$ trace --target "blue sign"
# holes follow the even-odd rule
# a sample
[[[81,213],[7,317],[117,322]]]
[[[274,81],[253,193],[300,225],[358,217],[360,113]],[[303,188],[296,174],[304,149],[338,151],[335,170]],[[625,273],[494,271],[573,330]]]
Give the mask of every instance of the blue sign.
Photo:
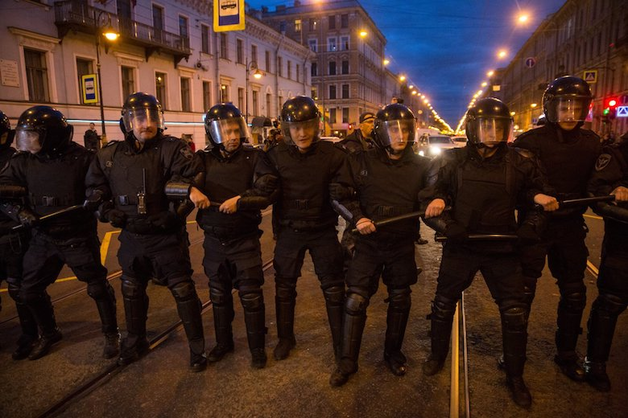
[[[88,74],[81,76],[82,84],[83,102],[87,104],[94,103],[98,103],[97,84],[97,78],[96,74]]]
[[[527,57],[525,61],[525,65],[527,68],[531,68],[535,66],[536,62],[536,59],[533,57]]]
[[[617,109],[616,116],[619,117],[628,117],[628,106],[618,106]]]

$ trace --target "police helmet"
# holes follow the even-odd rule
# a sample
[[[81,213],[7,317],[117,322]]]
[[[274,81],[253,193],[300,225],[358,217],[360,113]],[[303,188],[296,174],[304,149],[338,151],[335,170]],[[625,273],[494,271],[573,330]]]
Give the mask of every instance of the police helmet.
[[[407,143],[405,149],[411,148],[413,143],[416,129],[416,120],[412,111],[405,105],[398,103],[394,103],[386,106],[378,111],[375,118],[374,127],[372,135],[374,143],[378,148],[387,150],[392,153],[396,153],[391,146],[392,142],[401,135],[408,133]]]
[[[582,122],[586,119],[592,99],[591,91],[587,82],[580,78],[571,76],[564,76],[553,80],[548,86],[543,95],[543,109],[548,122],[552,123],[569,122]]]
[[[155,96],[141,92],[137,92],[128,96],[124,104],[121,112],[124,130],[126,133],[131,134],[134,128],[143,124],[150,125],[155,124],[158,132],[164,131],[164,120],[162,106]]]
[[[291,145],[296,145],[291,134],[291,130],[298,130],[302,129],[306,132],[313,134],[313,142],[319,141],[320,125],[319,119],[321,115],[313,99],[305,96],[296,96],[287,100],[282,107],[280,124],[284,140]]]
[[[225,151],[224,142],[231,138],[235,137],[239,138],[240,144],[248,141],[250,137],[247,124],[239,109],[231,103],[221,103],[210,108],[205,115],[205,131],[209,140],[213,146]]]
[[[34,106],[23,112],[18,121],[16,128],[16,146],[18,150],[36,154],[41,152],[45,153],[60,150],[66,147],[70,144],[73,134],[73,126],[67,123],[64,115],[59,111],[49,106]]]
[[[11,129],[9,118],[0,110],[0,149],[4,149],[10,147],[13,141],[14,137],[15,131]]]
[[[495,98],[489,97],[477,101],[474,106],[467,111],[465,129],[469,142],[474,145],[481,145],[493,147],[501,143],[506,143],[511,138],[513,126],[513,121],[508,108],[503,102]]]

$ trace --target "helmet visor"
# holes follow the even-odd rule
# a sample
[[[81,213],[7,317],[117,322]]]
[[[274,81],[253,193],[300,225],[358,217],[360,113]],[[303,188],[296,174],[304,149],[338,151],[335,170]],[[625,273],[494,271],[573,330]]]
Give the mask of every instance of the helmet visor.
[[[513,132],[513,125],[511,119],[501,118],[478,118],[476,127],[477,131],[477,142],[489,146],[494,146],[502,142],[508,142]]]
[[[311,143],[319,139],[320,127],[318,118],[305,121],[295,122],[282,121],[281,127],[284,138],[287,142],[298,145],[300,144]]]
[[[213,141],[217,144],[222,144],[232,139],[236,139],[242,142],[248,141],[250,137],[248,127],[243,117],[235,117],[226,119],[212,120],[209,125],[209,132]]]
[[[131,132],[135,129],[146,127],[155,127],[159,130],[162,130],[164,126],[164,121],[163,114],[159,109],[146,107],[126,109],[123,112],[123,121],[126,132]]]
[[[547,108],[548,114],[546,115],[548,120],[553,123],[568,122],[581,122],[586,119],[589,109],[590,99],[581,97],[558,97],[553,100]]]
[[[16,146],[19,151],[28,152],[34,154],[42,150],[43,140],[39,131],[25,128],[18,127],[16,130]]]
[[[381,146],[385,147],[392,146],[395,144],[404,145],[413,141],[414,139],[416,123],[414,119],[403,119],[399,120],[394,120],[384,121],[377,124],[377,134],[378,138],[381,142]]]

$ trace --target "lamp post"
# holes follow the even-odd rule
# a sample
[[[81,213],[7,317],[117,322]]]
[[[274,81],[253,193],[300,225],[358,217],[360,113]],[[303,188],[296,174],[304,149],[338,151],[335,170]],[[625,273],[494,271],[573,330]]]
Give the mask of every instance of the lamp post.
[[[362,41],[362,112],[366,111],[366,69],[367,61],[365,53],[366,43],[366,37],[368,36],[368,32],[363,29],[358,32],[360,38]],[[358,116],[360,113],[358,111]]]
[[[100,52],[100,37],[105,36],[107,40],[114,41],[119,37],[119,33],[114,30],[111,25],[111,19],[109,14],[107,14],[107,21],[105,25],[100,26],[100,21],[104,13],[108,13],[104,10],[98,10],[94,9],[94,20],[95,34],[96,50],[97,70],[98,88],[102,135],[101,138],[106,141],[106,133],[102,87]],[[104,30],[100,30],[104,28]]]
[[[253,77],[256,79],[261,79],[263,73],[259,69],[255,61],[247,61],[246,67],[245,88],[245,119],[248,126],[249,108],[249,83],[250,71],[254,68]]]

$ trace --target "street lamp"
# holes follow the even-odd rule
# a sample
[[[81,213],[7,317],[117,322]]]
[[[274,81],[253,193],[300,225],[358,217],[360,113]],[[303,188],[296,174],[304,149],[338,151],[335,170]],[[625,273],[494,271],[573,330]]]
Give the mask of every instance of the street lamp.
[[[95,38],[96,47],[97,69],[97,74],[99,94],[99,102],[102,134],[101,138],[106,141],[106,133],[102,87],[100,52],[100,36],[103,35],[109,41],[115,41],[119,37],[119,33],[115,31],[111,25],[111,18],[109,14],[107,14],[107,20],[105,24],[101,26],[100,21],[104,13],[108,13],[104,10],[98,11],[94,8],[94,16]]]
[[[258,80],[262,78],[262,73],[259,69],[255,61],[247,62],[246,66],[245,89],[245,120],[248,125],[249,109],[249,94],[248,90],[250,73],[251,70],[254,70],[253,77]]]

